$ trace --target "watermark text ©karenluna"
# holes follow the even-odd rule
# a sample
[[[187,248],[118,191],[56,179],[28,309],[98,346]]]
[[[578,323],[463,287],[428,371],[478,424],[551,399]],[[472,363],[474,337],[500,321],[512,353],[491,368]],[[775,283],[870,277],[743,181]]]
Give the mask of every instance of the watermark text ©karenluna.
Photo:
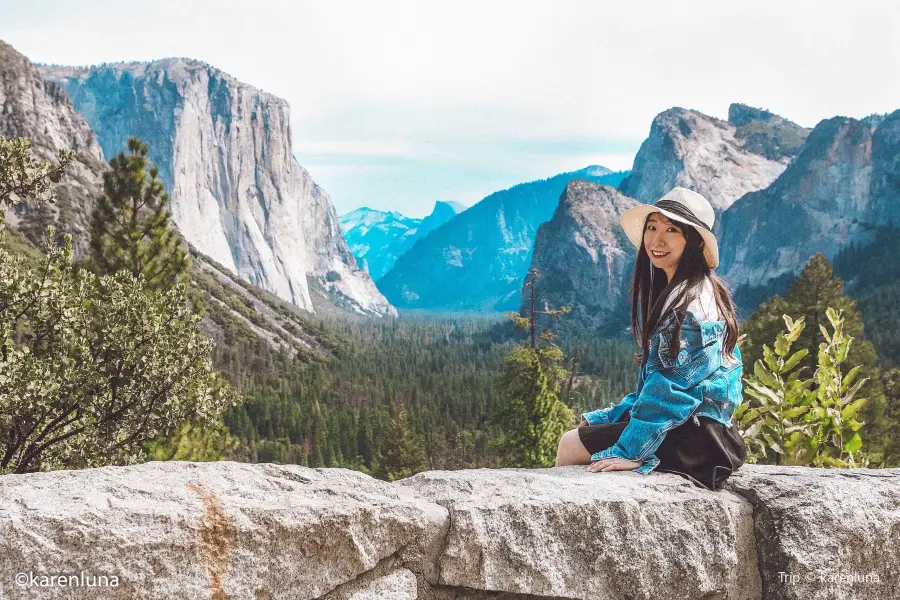
[[[82,571],[76,574],[68,573],[45,573],[30,571],[23,571],[16,574],[14,580],[19,587],[118,587],[119,580],[117,575],[93,574]]]

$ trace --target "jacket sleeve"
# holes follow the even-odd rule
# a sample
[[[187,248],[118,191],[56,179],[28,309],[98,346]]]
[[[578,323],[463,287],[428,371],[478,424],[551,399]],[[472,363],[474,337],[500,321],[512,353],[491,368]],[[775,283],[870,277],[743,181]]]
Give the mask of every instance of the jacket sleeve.
[[[592,461],[615,457],[644,463],[633,471],[648,475],[660,463],[655,453],[668,431],[684,423],[701,403],[700,399],[690,392],[691,382],[676,375],[667,369],[654,371],[649,374],[640,394],[631,407],[631,417],[616,444],[591,456]]]
[[[644,383],[643,372],[643,363],[638,370],[637,379],[637,391],[626,395],[618,404],[605,408],[582,413],[581,417],[591,425],[613,423],[621,421],[625,414],[632,408],[639,396]]]
[[[589,425],[613,423],[620,421],[626,412],[631,409],[638,397],[638,392],[633,392],[624,397],[620,402],[610,407],[586,412],[581,415],[583,420],[587,421]]]

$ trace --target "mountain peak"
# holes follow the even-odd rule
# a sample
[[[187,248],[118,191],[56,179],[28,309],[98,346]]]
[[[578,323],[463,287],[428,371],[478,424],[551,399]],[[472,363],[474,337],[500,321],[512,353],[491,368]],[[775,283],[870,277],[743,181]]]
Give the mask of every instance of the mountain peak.
[[[588,176],[599,177],[613,173],[614,171],[604,166],[598,165],[590,165],[576,172],[583,173]]]
[[[754,121],[770,122],[776,120],[781,119],[781,117],[765,109],[753,107],[740,103],[733,103],[729,106],[728,113],[728,122],[736,126],[742,126],[747,125]]]
[[[694,110],[674,107],[658,114],[653,120],[649,135],[637,153],[631,173],[621,183],[618,190],[645,203],[653,203],[676,185],[689,188],[705,196],[716,209],[724,210],[745,193],[767,187],[785,168],[787,159],[783,159],[785,146],[793,147],[794,135],[802,135],[790,127],[780,124],[764,124],[754,121],[744,129]],[[771,140],[783,134],[789,139],[784,142]]]
[[[433,212],[432,210],[432,214],[440,208],[445,206],[451,209],[457,214],[467,209],[468,207],[458,202],[454,201],[448,201],[436,200]]]
[[[796,156],[811,130],[782,117],[765,109],[752,107],[738,103],[734,103],[729,106],[728,123],[736,127],[735,137],[743,139],[745,149],[762,155],[771,160],[778,160],[789,159]]]
[[[101,72],[112,73],[119,77],[124,73],[128,73],[134,78],[153,78],[156,74],[165,73],[168,79],[177,82],[190,82],[195,73],[206,73],[206,77],[219,81],[231,88],[241,88],[245,95],[256,95],[269,102],[289,105],[286,100],[240,80],[215,66],[197,59],[185,57],[167,57],[145,61],[135,60],[103,63],[95,65],[80,65],[76,66],[38,63],[38,67],[45,79],[56,80],[66,79],[75,80],[85,80]]]

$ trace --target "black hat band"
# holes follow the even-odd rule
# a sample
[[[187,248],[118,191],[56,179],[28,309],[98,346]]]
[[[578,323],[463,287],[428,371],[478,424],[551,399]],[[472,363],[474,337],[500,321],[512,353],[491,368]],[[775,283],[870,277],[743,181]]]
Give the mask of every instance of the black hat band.
[[[696,217],[693,212],[682,204],[675,201],[665,199],[661,199],[655,203],[655,207],[667,210],[684,218],[693,224],[711,233],[710,228],[703,222]]]

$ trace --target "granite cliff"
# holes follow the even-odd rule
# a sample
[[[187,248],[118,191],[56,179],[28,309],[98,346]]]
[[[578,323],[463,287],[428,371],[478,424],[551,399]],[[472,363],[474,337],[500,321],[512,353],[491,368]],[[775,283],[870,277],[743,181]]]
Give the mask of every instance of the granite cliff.
[[[44,81],[37,69],[29,60],[7,44],[0,40],[0,134],[6,138],[23,137],[30,141],[34,155],[40,159],[56,162],[60,149],[76,150],[77,160],[67,169],[67,174],[55,189],[58,200],[54,204],[39,206],[24,201],[15,210],[7,210],[7,222],[13,227],[23,232],[32,242],[41,247],[46,226],[52,223],[60,234],[73,233],[73,243],[77,257],[86,253],[89,241],[87,233],[93,198],[102,190],[103,154],[95,136],[83,118],[75,109],[65,92],[56,83]]]
[[[207,64],[192,59],[167,59],[146,63],[120,63],[89,67],[42,66],[41,76],[63,87],[95,133],[106,157],[122,151],[127,137],[134,134],[150,145],[150,157],[157,166],[172,200],[173,221],[180,232],[197,250],[252,283],[304,309],[314,311],[310,289],[320,290],[331,302],[363,314],[396,315],[396,311],[377,290],[368,274],[360,269],[341,234],[336,214],[329,198],[291,154],[290,108],[286,101],[245,84]]]
[[[64,90],[53,82],[44,81],[30,60],[0,41],[0,136],[25,138],[31,142],[33,153],[41,159],[55,160],[59,149],[74,149],[78,157],[55,187],[57,203],[38,205],[27,201],[8,211],[6,220],[14,231],[25,234],[28,240],[13,241],[12,250],[30,255],[39,255],[47,225],[54,224],[58,234],[71,233],[76,256],[87,253],[89,238],[89,221],[94,199],[102,191],[102,175],[107,166],[102,159],[103,154],[94,134],[73,106]],[[323,343],[321,330],[309,323],[303,311],[246,282],[224,267],[192,248],[191,284],[206,298],[206,311],[201,325],[206,333],[218,343],[225,343],[228,337],[238,339],[246,335],[258,337],[273,348],[282,348],[291,354],[326,356],[331,354],[328,340]],[[14,240],[11,233],[6,241]]]
[[[650,137],[641,148],[631,175],[620,185],[620,192],[642,182],[636,193],[661,186],[641,201],[652,204],[669,184],[658,176],[670,168],[676,182],[706,194],[713,204],[729,195],[713,196],[726,189],[728,182],[752,187],[766,182],[750,175],[743,179],[736,159],[779,165],[780,174],[762,188],[744,194],[726,206],[718,205],[713,229],[719,238],[720,264],[716,271],[739,298],[741,316],[748,316],[758,302],[754,290],[792,280],[814,254],[821,252],[831,260],[852,243],[861,248],[873,242],[877,226],[900,223],[900,111],[859,120],[840,116],[823,120],[810,132],[768,111],[732,104],[728,123],[718,122],[691,111],[672,109],[657,117]],[[628,303],[619,296],[629,285],[633,262],[620,266],[622,281],[610,281],[610,268],[595,262],[582,240],[609,238],[610,229],[621,230],[617,214],[609,213],[605,219],[584,218],[585,213],[603,213],[603,197],[572,191],[581,201],[570,207],[566,192],[553,219],[545,225],[547,234],[536,236],[533,264],[543,271],[542,297],[552,305],[567,304],[574,307],[577,323],[600,332],[621,324]],[[681,148],[686,162],[666,159],[676,155],[654,152],[653,148]],[[630,245],[618,247],[628,259],[635,260]],[[706,168],[692,171],[687,165],[698,165],[707,160]],[[602,243],[604,257],[613,251],[606,241]],[[604,295],[611,296],[613,313]],[[572,218],[573,209],[581,218]]]
[[[540,226],[537,232],[531,266],[541,271],[535,286],[537,308],[542,309],[545,301],[552,309],[566,304],[574,310],[570,316],[563,317],[564,321],[572,320],[599,333],[616,335],[630,325],[622,320],[623,307],[630,306],[628,291],[636,250],[621,228],[620,220],[621,214],[639,203],[609,186],[574,179],[567,186],[551,219]],[[531,294],[522,294],[521,314],[527,314]]]
[[[897,184],[900,173],[900,110],[882,119],[859,120],[845,117],[836,117],[821,121],[811,133],[797,156],[783,174],[767,188],[741,197],[723,216],[719,272],[735,285],[761,285],[779,276],[796,274],[814,254],[821,252],[830,259],[852,242],[863,246],[871,243],[876,226],[892,221],[898,224],[900,189]]]
[[[695,190],[705,196],[713,206],[717,217],[743,194],[765,188],[781,174],[795,152],[797,141],[805,138],[807,130],[769,112],[740,105],[731,105],[727,122],[696,111],[675,107],[667,110],[654,117],[648,138],[641,145],[630,173],[619,186],[619,191],[644,203],[653,203],[673,187],[680,186]],[[718,235],[721,231],[717,223],[712,230]]]

